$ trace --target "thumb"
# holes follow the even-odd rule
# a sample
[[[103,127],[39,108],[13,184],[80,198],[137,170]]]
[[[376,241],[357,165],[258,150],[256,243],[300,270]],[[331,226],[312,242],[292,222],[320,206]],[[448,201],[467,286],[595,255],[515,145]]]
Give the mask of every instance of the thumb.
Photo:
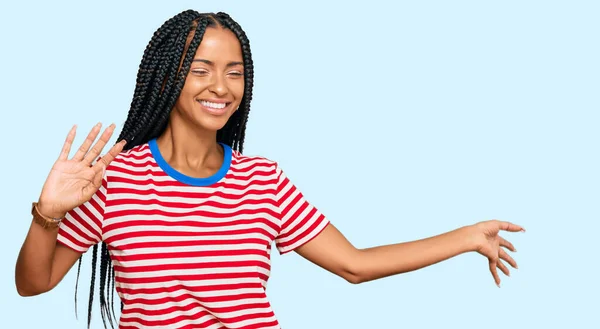
[[[83,192],[84,202],[88,200],[98,191],[101,186],[105,171],[105,170],[104,166],[101,170],[97,170],[90,183],[83,187]]]

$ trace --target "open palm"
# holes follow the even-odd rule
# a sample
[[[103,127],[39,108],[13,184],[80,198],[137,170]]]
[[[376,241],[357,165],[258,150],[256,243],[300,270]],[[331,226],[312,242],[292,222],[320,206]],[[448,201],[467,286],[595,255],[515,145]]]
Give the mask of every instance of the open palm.
[[[76,125],[71,129],[66,139],[59,157],[53,166],[42,189],[39,202],[39,210],[43,215],[54,218],[62,218],[67,212],[91,199],[94,194],[101,186],[104,172],[109,163],[122,151],[126,141],[121,141],[113,146],[108,153],[95,163],[94,162],[113,134],[115,126],[111,125],[105,130],[97,142],[92,146],[101,129],[101,124],[97,124],[90,132],[81,146],[72,158],[68,158],[76,132]]]

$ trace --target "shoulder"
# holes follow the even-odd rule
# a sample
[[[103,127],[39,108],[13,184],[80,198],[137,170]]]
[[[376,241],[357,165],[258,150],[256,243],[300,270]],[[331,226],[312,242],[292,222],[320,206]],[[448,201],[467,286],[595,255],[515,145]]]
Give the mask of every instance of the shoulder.
[[[233,150],[232,153],[232,168],[240,170],[252,170],[267,171],[272,174],[278,173],[279,167],[277,162],[269,158],[259,155],[251,155],[241,154],[240,152]]]
[[[118,154],[115,158],[115,160],[125,160],[139,158],[150,157],[151,155],[151,151],[149,146],[147,142],[144,144],[138,145],[133,147],[133,148],[126,150],[124,150]]]
[[[145,165],[152,159],[152,154],[148,144],[147,143],[138,145],[130,149],[121,151],[107,167],[107,172],[117,170],[124,167]]]
[[[259,163],[265,165],[269,165],[276,166],[277,162],[273,160],[263,156],[257,155],[252,155],[242,154],[238,151],[234,150],[232,150],[232,161],[236,162],[237,163],[244,163],[248,162],[255,163]]]

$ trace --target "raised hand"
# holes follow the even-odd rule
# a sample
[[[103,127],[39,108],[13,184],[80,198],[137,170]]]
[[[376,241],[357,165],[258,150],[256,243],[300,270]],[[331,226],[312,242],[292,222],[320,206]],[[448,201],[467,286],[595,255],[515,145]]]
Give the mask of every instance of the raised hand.
[[[112,136],[115,128],[114,123],[105,129],[98,141],[94,143],[101,129],[101,125],[99,122],[90,132],[81,146],[72,158],[68,158],[76,133],[76,125],[70,130],[58,159],[54,164],[44,184],[39,200],[38,210],[41,214],[53,218],[62,218],[67,212],[88,201],[101,186],[105,169],[109,164],[122,150],[125,145],[125,141],[117,142],[97,163],[93,163]]]
[[[507,222],[492,220],[478,223],[472,226],[475,230],[474,234],[477,252],[488,258],[489,264],[489,269],[494,279],[495,283],[499,286],[501,281],[497,271],[499,268],[505,275],[510,276],[510,271],[502,261],[505,261],[514,268],[518,268],[517,263],[504,249],[505,248],[513,252],[517,251],[511,243],[499,235],[499,231],[518,232],[522,232],[526,231],[521,226]]]

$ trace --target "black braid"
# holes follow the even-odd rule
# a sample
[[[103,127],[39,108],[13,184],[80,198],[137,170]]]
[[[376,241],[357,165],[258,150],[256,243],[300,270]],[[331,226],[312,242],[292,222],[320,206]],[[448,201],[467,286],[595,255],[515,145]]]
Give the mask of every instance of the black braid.
[[[247,123],[250,109],[250,105],[252,98],[253,83],[254,79],[253,64],[251,53],[249,40],[240,25],[231,18],[227,13],[219,12],[216,16],[220,23],[226,28],[232,31],[237,37],[241,45],[245,71],[245,88],[243,97],[240,105],[240,109],[245,109],[242,111],[237,111],[234,115],[238,114],[234,121],[230,120],[227,124],[234,123],[231,128],[233,130],[232,137],[235,137],[234,147],[243,153],[243,142],[245,138],[245,130]]]
[[[119,140],[125,139],[131,142],[131,136],[123,136],[123,132],[134,132],[134,127],[137,123],[136,119],[144,101],[147,101],[149,94],[147,91],[156,72],[156,66],[159,62],[155,60],[155,52],[163,48],[159,47],[164,44],[165,38],[172,36],[171,32],[174,26],[181,25],[181,21],[187,18],[196,16],[193,11],[188,10],[177,15],[165,22],[162,27],[156,30],[151,40],[148,44],[144,52],[139,68],[136,82],[136,86],[127,119],[124,124],[122,133]]]
[[[76,319],[78,318],[77,305],[77,296],[78,286],[80,271],[81,271],[82,259],[83,256],[80,256],[78,260],[77,273],[75,288],[75,311]]]
[[[180,70],[177,72],[180,63],[176,60],[172,60],[174,67],[173,65],[172,79],[169,80],[165,86],[162,99],[165,100],[159,104],[163,106],[161,108],[170,109],[173,107],[177,100],[185,82],[186,77],[194,57],[196,51],[201,41],[207,26],[207,19],[200,19],[198,26],[195,29],[193,37],[187,50]],[[156,111],[153,113],[152,120],[157,123],[154,128],[150,133],[149,138],[151,139],[159,136],[165,128],[167,124],[170,111]],[[178,57],[176,58],[181,58],[181,54],[185,52],[185,37],[182,43],[177,45],[178,47],[174,50]],[[157,116],[159,116],[159,120],[156,121]]]
[[[88,328],[90,328],[91,322],[91,316],[93,301],[93,293],[94,289],[95,277],[97,258],[98,245],[96,244],[95,244],[92,249],[92,271],[90,289],[88,308]]]
[[[110,294],[110,308],[112,315],[114,319],[118,319],[117,318],[114,312],[114,302],[115,282],[115,274],[113,266],[109,266],[108,268],[110,272],[110,275],[109,275],[111,283]]]
[[[100,275],[99,290],[99,295],[101,315],[105,329],[107,318],[110,324],[114,329],[112,318],[112,314],[108,309],[107,297],[106,295],[110,293],[104,290],[111,291],[108,289],[109,285],[108,278],[110,265],[110,256],[107,247],[106,243],[102,242],[101,253]]]
[[[225,13],[208,13],[202,14],[192,10],[187,10],[166,21],[153,35],[145,50],[139,67],[134,94],[127,117],[118,139],[127,141],[126,150],[145,143],[161,135],[167,125],[171,110],[175,104],[183,87],[195,54],[207,27],[221,27],[231,30],[237,37],[241,45],[244,65],[244,77],[245,81],[244,94],[240,105],[222,129],[217,132],[217,141],[228,145],[236,151],[243,152],[245,132],[253,89],[253,63],[248,38],[238,23]],[[107,319],[112,328],[115,318],[114,307],[115,273],[107,246],[103,241],[100,256],[100,275],[99,292],[101,315],[105,328]],[[92,278],[90,288],[88,315],[88,329],[90,325],[95,282],[98,245],[94,245],[92,260]],[[121,312],[124,305],[121,300]]]
[[[172,36],[158,50],[156,55],[153,61],[157,67],[155,78],[156,82],[162,81],[161,88],[152,88],[149,93],[149,98],[147,103],[142,105],[146,108],[165,108],[165,96],[172,88],[172,81],[175,77],[178,66],[178,60],[182,55],[177,56],[174,51],[179,50],[179,54],[183,53],[183,48],[185,47],[186,37],[189,31],[189,27],[193,23],[194,17],[184,17],[182,23],[175,31],[168,30],[164,31]],[[158,111],[147,112],[146,110],[139,118],[139,122],[142,130],[137,132],[139,137],[145,136],[151,128],[148,123],[155,122]],[[137,143],[134,139],[133,143]]]

